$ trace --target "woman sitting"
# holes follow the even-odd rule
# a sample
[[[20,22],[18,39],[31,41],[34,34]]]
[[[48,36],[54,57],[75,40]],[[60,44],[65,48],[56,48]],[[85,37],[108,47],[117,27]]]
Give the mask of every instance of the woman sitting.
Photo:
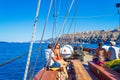
[[[60,54],[60,44],[58,42],[55,46],[54,51],[55,57],[56,55],[57,62],[61,64],[63,66],[61,67],[65,67],[63,68],[67,78],[68,78],[68,76],[66,68],[68,63],[64,61],[61,55]]]

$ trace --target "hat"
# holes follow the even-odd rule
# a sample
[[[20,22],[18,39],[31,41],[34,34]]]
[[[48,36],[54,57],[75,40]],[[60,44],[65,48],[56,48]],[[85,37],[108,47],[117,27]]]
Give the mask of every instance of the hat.
[[[117,44],[113,41],[110,41],[110,43],[114,46]]]

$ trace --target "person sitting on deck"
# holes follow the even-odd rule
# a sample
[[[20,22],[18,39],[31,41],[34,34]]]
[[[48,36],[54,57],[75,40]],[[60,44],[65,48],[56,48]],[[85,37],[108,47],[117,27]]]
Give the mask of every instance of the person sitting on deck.
[[[60,66],[60,63],[57,62],[57,59],[56,59],[54,54],[52,50],[52,44],[49,44],[48,47],[48,49],[45,49],[45,52],[46,64],[47,62],[46,67],[51,68],[52,67],[56,67],[60,68],[61,64]]]
[[[95,52],[95,54],[98,58],[101,52],[105,53],[104,54],[104,57],[106,57],[106,53],[105,55],[106,51],[103,47],[102,49],[102,43],[98,43],[98,47]]]
[[[105,62],[106,56],[106,51],[103,47],[102,49],[102,43],[98,43],[98,47],[95,52],[95,56],[94,61],[96,57],[96,60],[98,60],[98,64],[102,64],[102,66]]]
[[[119,48],[114,46],[117,44],[113,41],[110,41],[110,46],[108,50],[108,56],[109,60],[119,59]]]
[[[67,62],[63,60],[63,58],[60,54],[60,44],[58,42],[55,46],[54,51],[55,57],[56,55],[57,62],[61,64],[63,68],[67,78],[68,78],[67,69],[66,68],[68,63]]]
[[[64,73],[66,74],[66,78],[68,78],[67,70],[66,69],[66,65],[63,65],[62,61],[60,62],[56,57],[56,56],[52,50],[52,45],[50,43],[48,46],[48,49],[45,49],[45,57],[47,62],[46,66],[52,68],[57,67],[58,68],[62,68]]]
[[[99,51],[99,57],[100,61],[99,61],[101,65],[104,65],[105,63],[105,54],[104,50],[100,50],[102,51]]]

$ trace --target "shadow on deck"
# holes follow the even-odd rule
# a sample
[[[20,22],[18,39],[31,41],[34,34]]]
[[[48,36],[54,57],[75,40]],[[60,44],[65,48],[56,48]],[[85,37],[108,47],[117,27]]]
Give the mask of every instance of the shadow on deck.
[[[99,80],[90,70],[88,65],[88,61],[91,61],[92,59],[92,55],[90,55],[86,53],[84,57],[84,61],[82,63],[85,68],[89,74],[91,76],[92,80]]]
[[[84,64],[83,65],[89,74],[91,76],[92,80],[99,80],[90,70],[88,65]]]

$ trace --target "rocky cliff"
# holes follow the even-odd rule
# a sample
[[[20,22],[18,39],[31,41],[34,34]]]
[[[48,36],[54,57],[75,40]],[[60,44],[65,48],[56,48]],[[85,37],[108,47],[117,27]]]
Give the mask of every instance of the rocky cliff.
[[[100,30],[94,31],[84,32],[80,32],[69,34],[65,34],[60,37],[60,41],[62,41],[64,43],[99,43],[97,42],[109,43],[110,40],[114,40],[116,43],[120,43],[120,27],[116,28],[118,29],[110,30],[102,30],[98,31]]]

